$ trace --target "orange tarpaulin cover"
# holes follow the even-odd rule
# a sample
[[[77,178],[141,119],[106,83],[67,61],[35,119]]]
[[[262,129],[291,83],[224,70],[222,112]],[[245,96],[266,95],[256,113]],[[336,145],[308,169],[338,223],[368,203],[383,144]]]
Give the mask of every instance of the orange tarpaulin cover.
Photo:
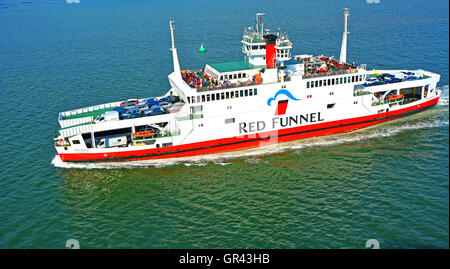
[[[397,95],[388,96],[390,97],[388,98],[391,102],[391,100],[395,100],[403,98],[403,95],[401,94]]]

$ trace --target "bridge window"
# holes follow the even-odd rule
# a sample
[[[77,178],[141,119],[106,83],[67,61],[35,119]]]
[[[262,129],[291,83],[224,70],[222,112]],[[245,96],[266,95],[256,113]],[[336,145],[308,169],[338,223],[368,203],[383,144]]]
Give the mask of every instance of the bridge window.
[[[225,119],[225,124],[235,123],[233,122],[235,122],[235,118],[228,118],[230,119]]]

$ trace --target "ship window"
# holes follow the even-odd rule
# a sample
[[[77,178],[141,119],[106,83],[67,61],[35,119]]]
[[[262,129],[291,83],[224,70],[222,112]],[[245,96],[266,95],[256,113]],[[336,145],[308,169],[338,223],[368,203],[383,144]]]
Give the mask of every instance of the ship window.
[[[224,75],[220,76],[220,80],[223,80],[223,76]]]
[[[255,88],[254,91],[254,95],[257,95],[257,88]]]
[[[190,97],[187,97],[188,103],[190,103]]]
[[[310,82],[307,82],[306,86],[307,84],[307,88],[310,88]]]
[[[329,104],[327,105],[327,109],[330,109],[335,107],[335,103],[331,104]]]
[[[228,75],[223,76],[226,78],[224,79],[228,79]]]
[[[167,147],[172,146],[172,143],[170,142],[168,143],[162,143],[162,147]]]
[[[231,91],[230,94],[230,98],[234,98],[234,91]]]
[[[216,95],[215,94],[211,94],[211,101],[215,101],[215,97]]]
[[[326,81],[327,80],[323,80],[323,86],[327,86]]]
[[[207,94],[207,100],[208,102],[211,101],[210,96],[210,94]]]
[[[72,143],[75,144],[80,144],[80,141],[78,140],[73,140]]]
[[[360,81],[362,81],[362,75],[360,75],[359,78]]]
[[[248,96],[248,89],[246,89],[245,92],[245,96]]]
[[[226,92],[226,99],[229,99],[230,97],[230,96],[229,92]]]
[[[233,77],[235,79],[237,79],[237,74],[234,74]]]
[[[216,100],[220,100],[220,93],[216,93]]]
[[[333,79],[331,81],[333,86],[334,84],[335,86],[335,79]]]
[[[316,79],[315,83],[315,87],[318,87],[319,80],[318,82]]]
[[[241,97],[245,96],[243,94],[243,90],[240,90],[240,97]]]
[[[312,81],[311,84],[311,88],[314,88],[314,81]]]
[[[205,95],[202,95],[201,98],[202,98],[202,102],[205,102]]]
[[[253,90],[251,89],[249,89],[249,96],[253,96]]]
[[[221,100],[225,99],[225,95],[223,91],[221,94]]]
[[[237,91],[235,91],[235,97],[238,98],[239,96],[239,92]]]
[[[253,51],[254,50],[257,50],[258,48],[258,46],[252,46]]]
[[[242,76],[242,74],[240,73],[238,73],[238,78],[241,78]]]
[[[335,84],[338,85],[339,83],[339,79],[337,77],[335,80]]]
[[[228,118],[230,119],[225,119],[225,124],[235,123],[233,122],[235,122],[235,118]]]
[[[197,103],[201,102],[200,98],[202,97],[198,96],[197,97]]]
[[[331,85],[331,79],[328,79],[328,84],[326,85]]]
[[[322,85],[322,80],[320,80],[319,83],[319,87],[323,86]]]
[[[340,80],[339,84],[342,84],[343,78],[341,78],[343,77],[339,78],[339,82]]]
[[[342,78],[344,79],[344,84],[347,83],[347,77]]]

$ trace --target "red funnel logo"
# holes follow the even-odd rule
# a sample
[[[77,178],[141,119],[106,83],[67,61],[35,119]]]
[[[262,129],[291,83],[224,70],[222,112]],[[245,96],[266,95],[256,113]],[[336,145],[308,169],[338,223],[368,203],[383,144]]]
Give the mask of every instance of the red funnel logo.
[[[288,100],[281,100],[279,101],[278,102],[277,108],[275,114],[276,115],[284,115],[286,113],[288,102]]]

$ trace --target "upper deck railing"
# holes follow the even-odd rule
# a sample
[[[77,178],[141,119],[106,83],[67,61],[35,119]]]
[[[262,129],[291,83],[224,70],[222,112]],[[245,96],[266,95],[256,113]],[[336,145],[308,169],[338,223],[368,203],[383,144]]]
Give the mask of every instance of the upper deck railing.
[[[322,72],[310,74],[312,73],[307,73],[303,75],[302,76],[303,79],[317,78],[322,77],[333,76],[345,74],[357,73],[358,72],[357,69],[347,69],[345,70],[341,70],[333,71],[331,70],[321,73]]]

